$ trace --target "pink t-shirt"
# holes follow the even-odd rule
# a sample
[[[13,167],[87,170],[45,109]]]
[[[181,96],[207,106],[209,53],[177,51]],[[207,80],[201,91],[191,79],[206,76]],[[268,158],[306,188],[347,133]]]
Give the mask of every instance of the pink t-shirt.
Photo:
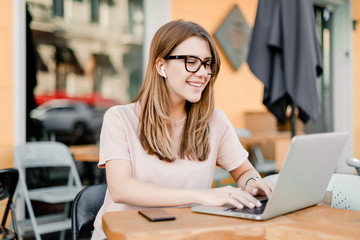
[[[156,156],[150,155],[142,148],[139,138],[138,130],[139,120],[139,105],[135,103],[130,104],[111,107],[105,114],[100,137],[100,154],[99,167],[105,167],[105,163],[109,160],[119,159],[131,161],[132,171],[134,178],[161,186],[167,187],[193,189],[204,189],[211,188],[216,164],[229,172],[239,166],[249,157],[247,152],[240,143],[233,127],[223,112],[219,110],[215,110],[212,118],[209,124],[210,130],[209,138],[210,148],[210,153],[208,159],[204,161],[200,161],[184,159],[177,159],[171,163],[159,160]],[[113,202],[107,190],[105,197],[104,202],[97,215],[94,225],[95,229],[92,239],[106,239],[102,229],[102,217],[105,212],[126,210],[131,209],[140,209],[140,206],[134,206]],[[185,123],[185,118],[173,124],[173,133],[175,146],[179,142],[182,130]]]

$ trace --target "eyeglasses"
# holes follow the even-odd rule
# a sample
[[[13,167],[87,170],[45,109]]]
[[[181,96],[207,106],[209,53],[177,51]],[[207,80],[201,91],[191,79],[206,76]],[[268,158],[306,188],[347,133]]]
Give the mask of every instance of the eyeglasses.
[[[203,61],[199,58],[195,56],[187,55],[172,55],[170,56],[164,57],[165,60],[178,59],[184,59],[186,72],[187,71],[193,73],[195,73],[200,70],[201,66],[205,66],[204,67],[208,75],[212,75],[214,70],[215,62],[215,60],[210,59],[206,59]]]

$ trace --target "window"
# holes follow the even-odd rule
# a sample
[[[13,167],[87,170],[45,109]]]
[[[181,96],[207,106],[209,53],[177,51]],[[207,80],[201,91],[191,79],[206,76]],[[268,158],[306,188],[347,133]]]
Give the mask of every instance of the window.
[[[144,20],[144,15],[143,4],[142,0],[128,0],[129,12],[128,18],[129,24],[129,32],[134,35],[137,36],[140,34],[142,34],[143,30],[142,28],[144,24],[143,22]]]
[[[53,0],[53,16],[64,17],[64,0]]]
[[[90,19],[92,23],[99,23],[100,17],[100,1],[98,0],[92,0],[90,1],[91,5],[91,12],[90,17],[91,15],[91,19]]]

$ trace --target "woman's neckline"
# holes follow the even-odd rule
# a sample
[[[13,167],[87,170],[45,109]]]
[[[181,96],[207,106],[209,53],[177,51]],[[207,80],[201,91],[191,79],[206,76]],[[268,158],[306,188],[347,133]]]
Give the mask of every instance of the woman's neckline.
[[[172,123],[172,127],[175,128],[183,125],[186,119],[186,116],[181,119],[173,122]]]

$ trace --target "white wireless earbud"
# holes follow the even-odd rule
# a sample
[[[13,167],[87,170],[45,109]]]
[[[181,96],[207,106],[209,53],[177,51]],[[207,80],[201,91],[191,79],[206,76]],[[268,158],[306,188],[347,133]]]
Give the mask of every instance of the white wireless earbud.
[[[163,74],[163,77],[166,78],[167,78],[167,76],[164,70],[163,66],[161,66],[161,70]]]

